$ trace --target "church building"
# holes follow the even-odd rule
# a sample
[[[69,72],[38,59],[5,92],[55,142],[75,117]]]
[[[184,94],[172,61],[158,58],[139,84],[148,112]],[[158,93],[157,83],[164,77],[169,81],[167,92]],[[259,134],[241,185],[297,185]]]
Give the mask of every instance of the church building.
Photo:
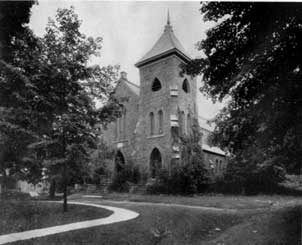
[[[192,124],[194,120],[199,122],[201,131],[203,135],[201,145],[203,149],[206,166],[213,175],[221,175],[226,165],[226,160],[225,153],[217,147],[209,147],[208,137],[212,129],[207,121],[198,116],[198,112],[196,102],[196,97],[197,89],[196,78],[186,75],[180,75],[181,70],[180,65],[185,64],[191,59],[175,35],[168,15],[168,19],[163,32],[158,40],[154,45],[135,65],[139,69],[140,81],[140,86],[128,80],[126,72],[121,72],[121,76],[117,83],[115,90],[116,97],[121,99],[123,106],[123,111],[122,116],[109,125],[103,136],[104,141],[115,149],[115,160],[114,167],[117,172],[123,165],[129,163],[138,165],[141,171],[149,174],[150,178],[155,177],[157,170],[161,168],[171,169],[173,162],[179,161],[180,157],[180,152],[179,141],[175,140],[174,132],[178,132],[181,134],[189,135],[192,129]]]

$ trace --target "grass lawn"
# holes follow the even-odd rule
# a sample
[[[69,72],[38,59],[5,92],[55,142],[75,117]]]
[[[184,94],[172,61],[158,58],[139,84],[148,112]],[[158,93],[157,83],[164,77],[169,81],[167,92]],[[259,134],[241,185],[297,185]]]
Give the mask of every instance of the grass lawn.
[[[267,195],[249,196],[243,196],[235,195],[237,196],[227,195],[198,195],[191,197],[182,196],[162,195],[145,195],[122,193],[110,193],[103,195],[103,199],[109,200],[124,201],[144,202],[159,203],[171,203],[189,205],[210,207],[238,209],[248,209],[263,208],[268,207],[278,202],[288,202],[293,201],[302,203],[302,197],[298,198],[297,197],[285,196],[272,195],[272,196]]]
[[[301,245],[301,221],[302,211],[301,207],[293,207],[291,208],[286,208],[276,211],[270,212],[260,215],[254,216],[245,222],[241,224],[237,225],[233,227],[223,234],[217,238],[203,244],[210,245],[218,244],[231,245]]]
[[[0,234],[6,234],[14,232],[19,232],[34,229],[41,228],[58,225],[71,223],[75,221],[81,221],[99,218],[109,216],[112,212],[108,210],[85,206],[75,205],[68,205],[69,210],[65,213],[62,212],[62,203],[50,203],[33,201],[25,200],[26,201],[6,200],[0,199]]]
[[[194,197],[137,195],[127,194],[110,194],[112,199],[138,201],[138,203],[124,203],[110,202],[108,194],[106,201],[100,198],[73,198],[79,201],[90,201],[94,203],[114,206],[126,208],[140,213],[139,217],[133,220],[110,225],[96,227],[59,234],[15,243],[23,245],[78,244],[124,245],[128,244],[139,245],[151,245],[155,244],[168,245],[184,245],[188,244],[197,245],[282,245],[296,245],[301,244],[300,236],[301,226],[301,208],[295,205],[299,204],[300,199],[290,197],[272,196],[257,196],[251,197],[237,196],[198,196]],[[237,208],[236,212],[221,211],[217,212],[213,211],[175,206],[147,205],[142,202],[169,203],[173,203],[204,206],[213,206],[227,208]],[[270,209],[271,203],[287,203],[291,201],[296,201],[291,207],[277,207]]]
[[[124,204],[113,204],[111,205],[127,208],[139,212],[140,216],[136,219],[125,222],[82,230],[74,231],[17,243],[16,244],[76,244],[102,244],[111,245],[134,244],[142,245],[163,244],[199,244],[200,241],[209,239],[224,231],[228,228],[241,222],[244,216],[224,213],[207,212],[194,209],[175,207],[165,207],[135,206]]]

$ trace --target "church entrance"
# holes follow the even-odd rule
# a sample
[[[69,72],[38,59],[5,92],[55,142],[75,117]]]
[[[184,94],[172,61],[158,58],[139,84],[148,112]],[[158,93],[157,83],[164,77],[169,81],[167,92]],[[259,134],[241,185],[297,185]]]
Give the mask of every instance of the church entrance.
[[[125,159],[123,155],[120,151],[118,151],[115,157],[115,167],[117,172],[119,172],[124,169],[125,163]]]
[[[154,148],[151,153],[150,158],[150,172],[151,178],[155,178],[158,173],[158,172],[162,167],[162,160],[160,151],[156,148]]]

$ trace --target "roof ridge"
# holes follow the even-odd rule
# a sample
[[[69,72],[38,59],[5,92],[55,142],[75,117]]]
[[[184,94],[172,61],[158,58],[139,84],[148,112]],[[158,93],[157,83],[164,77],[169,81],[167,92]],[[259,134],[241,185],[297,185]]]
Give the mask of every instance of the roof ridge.
[[[126,82],[132,85],[138,87],[136,88],[140,88],[140,86],[134,83],[129,81],[130,80],[125,80]]]

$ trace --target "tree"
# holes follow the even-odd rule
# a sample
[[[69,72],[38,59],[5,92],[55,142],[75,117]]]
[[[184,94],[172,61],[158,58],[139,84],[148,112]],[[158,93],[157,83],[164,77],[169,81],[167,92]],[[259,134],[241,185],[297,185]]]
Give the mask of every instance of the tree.
[[[89,164],[90,176],[93,182],[93,183],[100,184],[101,178],[102,176],[106,176],[107,178],[111,177],[113,170],[109,168],[111,167],[114,161],[114,157],[115,153],[113,148],[108,146],[104,141],[103,139],[100,139],[98,143],[97,151],[96,149],[91,155],[91,160]]]
[[[44,160],[43,165],[48,167],[49,176],[60,176],[63,181],[64,193],[64,211],[67,211],[67,186],[73,179],[78,178],[84,174],[87,174],[91,150],[97,147],[97,125],[104,125],[119,114],[119,106],[114,99],[110,96],[113,90],[113,81],[116,80],[117,68],[110,66],[101,68],[97,66],[90,67],[86,65],[92,55],[97,56],[101,48],[101,38],[88,38],[83,34],[79,30],[81,22],[72,7],[69,9],[58,9],[55,20],[50,19],[47,27],[45,36],[40,40],[42,49],[40,58],[43,64],[39,67],[41,72],[37,75],[39,82],[43,84],[39,91],[41,100],[49,102],[49,109],[46,113],[51,123],[41,136],[41,140],[31,145],[30,149],[44,149],[47,155]],[[94,99],[108,102],[105,107],[97,109],[95,105]]]
[[[205,21],[216,21],[216,26],[207,31],[207,38],[198,43],[198,49],[204,51],[206,57],[194,60],[184,68],[184,71],[192,75],[203,74],[204,83],[202,90],[210,95],[214,101],[226,99],[226,106],[215,119],[216,127],[213,137],[213,142],[233,154],[235,162],[253,162],[253,168],[260,169],[263,164],[269,169],[286,167],[288,171],[297,172],[301,169],[302,139],[302,104],[301,63],[300,54],[302,50],[302,5],[298,3],[228,3],[213,2],[202,4],[201,12]],[[253,150],[255,154],[260,153],[257,160],[253,159]]]
[[[35,1],[30,1],[17,1],[19,2],[11,1],[1,1],[0,4],[0,59],[8,60],[13,48],[11,44],[12,39],[18,34],[22,33],[24,30],[24,24],[29,22],[31,8]]]
[[[19,36],[23,36],[28,31],[26,24],[29,22],[30,10],[35,1],[14,2],[10,1],[0,2],[0,90],[0,135],[2,146],[0,152],[0,172],[5,179],[7,174],[11,175],[16,173],[21,174],[20,170],[27,167],[26,163],[22,158],[25,152],[26,144],[33,140],[34,136],[28,126],[28,116],[30,113],[30,108],[23,103],[27,99],[33,98],[34,92],[32,85],[28,78],[20,71],[19,67],[15,66],[13,57],[16,50],[14,43],[15,39]],[[35,169],[32,164],[32,169]]]
[[[200,142],[202,137],[199,126],[197,120],[193,120],[191,131],[189,135],[185,135],[180,137],[181,147],[181,164],[189,169],[197,192],[201,192],[204,191],[205,186],[208,180],[208,173],[204,164],[204,156]]]

